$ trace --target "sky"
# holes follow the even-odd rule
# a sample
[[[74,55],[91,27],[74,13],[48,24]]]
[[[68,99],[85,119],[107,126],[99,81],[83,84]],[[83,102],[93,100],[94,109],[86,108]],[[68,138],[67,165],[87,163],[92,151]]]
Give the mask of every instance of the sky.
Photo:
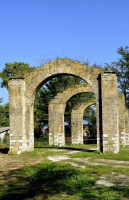
[[[91,66],[95,63],[102,66],[106,63],[110,63],[117,60],[119,56],[116,51],[121,46],[129,46],[129,0],[0,0],[0,73],[5,66],[5,63],[17,61],[18,62],[24,62],[37,67],[41,66],[45,62],[58,57],[65,57],[83,62],[89,61]],[[0,98],[3,98],[3,104],[8,103],[8,91],[4,88],[0,88]]]

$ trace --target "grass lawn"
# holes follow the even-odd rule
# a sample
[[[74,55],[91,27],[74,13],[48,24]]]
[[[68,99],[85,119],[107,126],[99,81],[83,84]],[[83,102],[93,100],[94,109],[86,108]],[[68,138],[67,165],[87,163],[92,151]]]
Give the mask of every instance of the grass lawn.
[[[129,150],[124,149],[120,149],[119,153],[116,154],[112,153],[104,153],[104,154],[97,151],[91,152],[82,152],[76,153],[71,155],[71,158],[88,157],[95,159],[105,159],[118,160],[125,161],[129,161]]]
[[[120,186],[116,185],[109,187],[98,185],[96,185],[96,182],[100,176],[107,176],[112,178],[114,172],[116,176],[120,175],[124,175],[129,176],[129,168],[114,168],[111,166],[96,166],[88,164],[85,164],[86,168],[82,169],[78,167],[74,167],[69,164],[62,161],[55,163],[51,161],[48,161],[47,156],[61,155],[70,150],[62,151],[56,151],[56,148],[52,148],[48,147],[41,148],[41,144],[32,152],[24,153],[20,155],[8,155],[4,149],[7,149],[8,146],[0,144],[0,159],[1,163],[0,170],[0,200],[12,200],[10,199],[18,200],[31,200],[29,199],[38,200],[83,200],[87,199],[92,200],[125,200],[129,199],[129,185],[124,186]],[[102,159],[102,158],[118,160],[129,160],[129,152],[128,148],[121,148],[120,153],[116,154],[101,154],[98,152],[80,152],[68,155],[71,157],[71,162],[73,158],[81,157],[82,158],[86,157],[94,159]],[[76,146],[78,149],[83,147]],[[76,148],[71,146],[67,146],[71,148]],[[88,148],[92,148],[90,144]],[[95,145],[92,146],[95,147]]]

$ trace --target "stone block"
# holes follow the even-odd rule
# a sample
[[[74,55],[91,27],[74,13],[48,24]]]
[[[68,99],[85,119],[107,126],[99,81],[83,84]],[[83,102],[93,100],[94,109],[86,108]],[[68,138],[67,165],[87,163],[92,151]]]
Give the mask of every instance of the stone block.
[[[108,138],[108,134],[103,134],[103,137]]]

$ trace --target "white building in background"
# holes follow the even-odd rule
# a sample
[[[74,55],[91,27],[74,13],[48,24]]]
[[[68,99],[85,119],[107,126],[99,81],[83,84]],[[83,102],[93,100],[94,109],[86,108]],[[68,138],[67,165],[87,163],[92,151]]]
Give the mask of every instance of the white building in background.
[[[3,139],[9,140],[10,127],[1,127],[0,130],[0,141],[3,142],[5,140]]]

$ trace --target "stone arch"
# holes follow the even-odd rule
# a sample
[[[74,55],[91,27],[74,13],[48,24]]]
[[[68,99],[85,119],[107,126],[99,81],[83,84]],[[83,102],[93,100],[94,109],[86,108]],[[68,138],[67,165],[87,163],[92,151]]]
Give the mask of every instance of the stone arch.
[[[73,109],[71,113],[71,118],[72,124],[71,122],[72,138],[72,143],[75,144],[79,144],[78,140],[80,143],[84,143],[82,142],[83,130],[83,126],[82,122],[84,111],[84,110],[88,108],[88,107],[91,102],[91,105],[95,104],[96,102],[95,100],[91,100],[91,101],[84,103],[83,103],[80,105],[76,105]],[[119,145],[121,146],[128,145],[129,143],[129,124],[129,114],[128,110],[125,105],[125,98],[123,93],[119,92],[118,93],[118,105],[119,123]],[[76,133],[76,132],[80,133],[81,138],[77,140]]]
[[[97,123],[100,141],[100,150],[103,152],[110,151],[116,153],[119,151],[118,144],[116,147],[114,144],[114,137],[117,142],[119,140],[118,135],[118,112],[117,103],[118,99],[117,84],[117,78],[115,73],[109,72],[105,72],[102,69],[94,67],[90,67],[74,61],[67,59],[63,59],[59,58],[50,62],[35,70],[25,75],[21,78],[11,79],[8,84],[9,90],[9,95],[10,117],[10,152],[19,154],[25,151],[32,151],[34,148],[34,138],[33,107],[35,95],[37,91],[44,82],[52,77],[63,74],[65,75],[67,74],[77,76],[81,78],[87,82],[91,86],[96,97],[96,107],[98,111],[97,118],[99,119]],[[107,133],[110,132],[108,139],[108,143],[105,149],[103,147],[103,143],[105,140],[103,133],[109,134]]]
[[[86,84],[85,83],[83,84],[76,85],[73,87],[69,88],[66,90],[62,92],[57,94],[54,99],[51,100],[48,107],[49,115],[49,144],[51,145],[55,145],[64,146],[65,144],[64,127],[64,115],[66,104],[69,99],[75,95],[80,93],[93,92],[92,88]]]
[[[72,109],[71,116],[71,140],[72,144],[83,144],[83,119],[84,111],[90,106],[96,104],[96,100],[92,100],[85,102],[79,105],[77,105]]]

